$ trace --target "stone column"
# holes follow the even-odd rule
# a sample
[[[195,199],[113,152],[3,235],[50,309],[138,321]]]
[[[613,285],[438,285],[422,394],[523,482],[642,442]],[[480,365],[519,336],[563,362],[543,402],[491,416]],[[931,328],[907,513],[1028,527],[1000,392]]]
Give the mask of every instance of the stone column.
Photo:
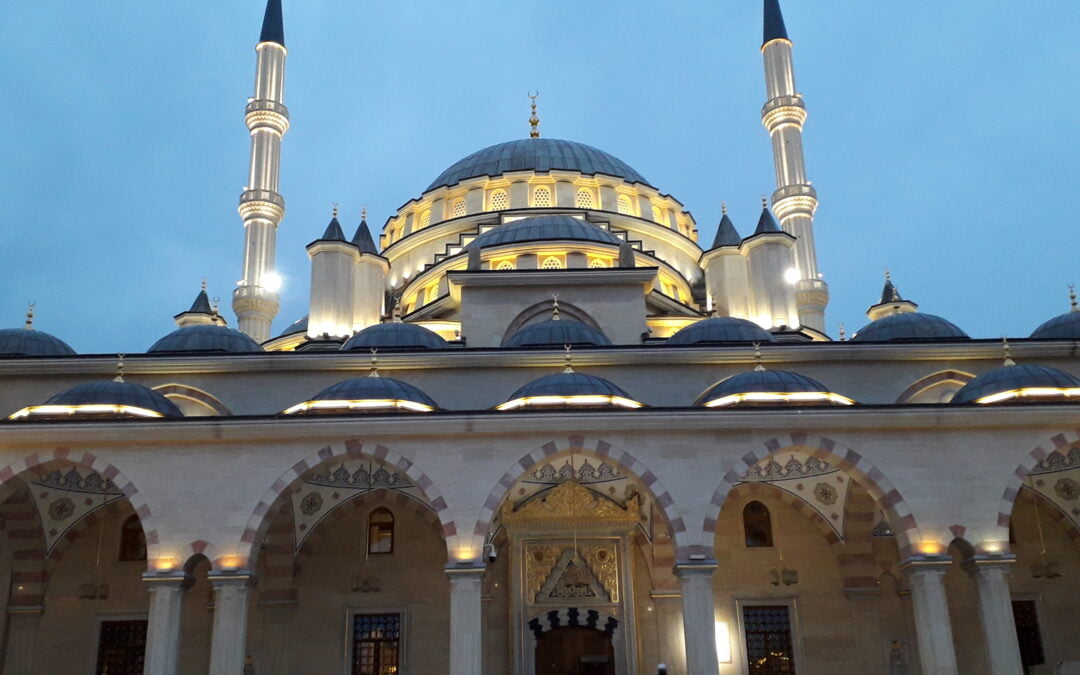
[[[182,609],[184,592],[190,585],[190,578],[185,575],[170,575],[144,574],[143,579],[149,586],[150,599],[145,656],[145,675],[175,675],[178,670]]]
[[[950,563],[946,560],[923,561],[919,560],[905,563],[903,568],[910,582],[917,634],[919,656],[923,673],[927,675],[957,675],[958,671],[944,581],[944,577]]]
[[[992,675],[1010,675],[1023,672],[1008,580],[1014,560],[1003,559],[990,561],[974,560],[965,564],[965,568],[975,579],[978,590],[980,617]]]
[[[450,581],[450,662],[449,675],[477,675],[483,672],[482,586],[484,568],[469,567],[465,568],[446,568]]]
[[[684,630],[687,672],[691,675],[715,675],[719,669],[715,635],[715,616],[713,598],[712,577],[717,567],[716,561],[694,561],[676,563],[675,571],[682,585],[683,625]]]
[[[246,635],[248,612],[248,588],[252,580],[250,572],[228,572],[208,575],[214,589],[214,606],[209,675],[239,675],[243,674],[246,652]]]
[[[39,606],[13,606],[8,608],[8,629],[3,652],[3,666],[2,673],[7,674],[33,673],[33,664],[35,652],[38,625],[43,608]]]

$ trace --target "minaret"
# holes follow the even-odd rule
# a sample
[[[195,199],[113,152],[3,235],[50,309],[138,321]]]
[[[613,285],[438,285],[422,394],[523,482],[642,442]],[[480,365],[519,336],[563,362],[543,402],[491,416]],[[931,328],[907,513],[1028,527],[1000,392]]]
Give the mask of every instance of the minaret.
[[[359,256],[358,247],[346,239],[338,221],[338,211],[335,205],[332,219],[321,237],[307,246],[307,251],[311,261],[311,273],[310,302],[307,334],[311,339],[346,338],[352,335],[355,285],[355,269]]]
[[[744,240],[740,247],[742,255],[746,257],[750,289],[749,298],[750,310],[748,318],[767,329],[796,329],[800,326],[795,294],[789,279],[785,277],[794,264],[794,250],[797,244],[795,237],[780,229],[769,210],[766,200],[762,198],[763,208],[754,234]]]
[[[366,220],[367,212],[365,207],[362,212],[361,221],[351,241],[359,253],[355,263],[352,326],[353,333],[380,322],[384,313],[386,281],[390,268],[388,260],[380,255],[376,247]]]
[[[240,198],[239,210],[245,229],[245,244],[243,262],[243,276],[233,294],[233,308],[237,316],[239,329],[260,343],[269,338],[271,322],[278,312],[281,281],[275,270],[275,248],[276,230],[285,213],[284,199],[279,193],[280,155],[281,141],[289,126],[289,113],[283,103],[286,54],[281,4],[280,0],[268,0],[260,40],[256,47],[257,63],[254,94],[247,104],[245,121],[251,135],[250,166],[248,183]]]
[[[749,318],[749,294],[747,260],[742,254],[740,247],[742,240],[727,212],[726,203],[722,207],[722,216],[711,248],[702,256],[701,265],[705,271],[707,290],[715,316],[731,316],[742,318]]]
[[[788,37],[778,0],[764,0],[764,37],[762,49],[768,98],[762,110],[762,120],[772,139],[777,188],[772,197],[773,209],[783,229],[796,237],[795,252],[795,266],[797,278],[794,283],[800,324],[824,332],[825,328],[824,312],[829,299],[827,285],[821,280],[818,272],[813,231],[813,217],[818,205],[816,192],[807,178],[802,143],[802,131],[807,115],[803,99],[796,89],[792,53],[792,44]]]

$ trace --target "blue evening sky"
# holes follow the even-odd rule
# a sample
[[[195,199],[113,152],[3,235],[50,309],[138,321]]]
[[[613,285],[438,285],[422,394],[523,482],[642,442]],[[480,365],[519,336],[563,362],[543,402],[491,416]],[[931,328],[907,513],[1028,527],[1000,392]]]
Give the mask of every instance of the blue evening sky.
[[[282,183],[289,210],[278,235],[278,265],[286,285],[275,334],[307,311],[309,268],[304,245],[321,233],[337,200],[350,234],[366,204],[375,229],[451,162],[483,146],[528,135],[528,89],[539,89],[543,135],[588,142],[625,160],[694,213],[704,243],[711,242],[723,199],[744,236],[756,223],[760,195],[774,190],[770,143],[759,121],[763,95],[760,0],[646,3],[608,0],[528,2],[341,2],[285,0],[286,38],[290,49],[286,97],[294,125],[285,140]],[[1080,280],[1077,218],[1080,87],[1080,5],[1075,0],[907,2],[856,0],[783,0],[788,29],[795,43],[796,73],[810,113],[806,131],[807,168],[822,200],[815,226],[820,267],[832,291],[827,326],[856,330],[882,287],[882,268],[889,267],[901,292],[929,312],[946,316],[976,337],[1026,336],[1042,321],[1068,308],[1066,283]],[[189,307],[204,276],[234,325],[229,294],[241,272],[242,228],[235,204],[246,178],[249,145],[242,110],[252,88],[254,51],[263,11],[262,0],[181,2],[36,0],[6,3],[0,29],[0,233],[0,326],[20,326],[27,300],[38,302],[38,328],[55,333],[81,352],[140,352],[173,328],[172,315]]]

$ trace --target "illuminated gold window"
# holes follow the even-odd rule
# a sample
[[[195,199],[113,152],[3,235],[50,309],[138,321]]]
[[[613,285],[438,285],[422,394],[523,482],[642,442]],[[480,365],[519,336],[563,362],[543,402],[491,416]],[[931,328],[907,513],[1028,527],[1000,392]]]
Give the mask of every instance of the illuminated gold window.
[[[431,210],[426,210],[422,213],[421,218],[420,227],[424,228],[430,225],[431,219]]]
[[[491,192],[489,199],[489,210],[494,211],[505,210],[509,208],[509,199],[506,191],[501,189]]]
[[[666,219],[662,210],[656,206],[652,206],[652,218],[654,222],[666,225],[667,223]]]
[[[388,509],[381,507],[372,511],[368,520],[368,553],[373,554],[389,554],[394,552],[394,517]]]
[[[619,195],[617,202],[617,209],[620,214],[634,215],[632,202],[629,196],[625,195]]]
[[[590,261],[589,266],[591,268],[605,268],[609,267],[608,263],[604,260],[599,258],[595,258]]]
[[[533,206],[536,207],[544,208],[552,206],[552,194],[550,188],[543,186],[539,186],[534,189],[533,196]]]
[[[438,285],[433,285],[427,289],[426,295],[427,299],[426,302],[430,303],[434,301],[438,298]]]
[[[589,209],[593,209],[593,198],[592,194],[589,190],[582,188],[577,191],[575,201],[576,208]]]
[[[547,256],[543,261],[541,267],[543,269],[563,269],[563,262],[558,256]]]
[[[453,202],[452,211],[453,217],[461,217],[466,215],[466,204],[464,199],[459,199]]]
[[[498,263],[496,267],[496,271],[501,271],[514,270],[515,266],[514,262],[510,260],[503,260]]]

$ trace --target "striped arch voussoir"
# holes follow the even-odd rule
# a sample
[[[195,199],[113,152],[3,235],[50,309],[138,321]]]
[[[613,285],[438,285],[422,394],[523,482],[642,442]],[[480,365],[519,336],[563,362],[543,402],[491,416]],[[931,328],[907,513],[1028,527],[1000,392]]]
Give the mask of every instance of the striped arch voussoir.
[[[618,629],[620,624],[619,620],[604,611],[590,608],[582,608],[570,607],[545,611],[531,618],[526,624],[537,641],[543,633],[556,628],[571,626],[587,627],[600,631],[612,637]]]
[[[1057,434],[1030,451],[1012,473],[1007,483],[1002,496],[997,517],[997,540],[1002,541],[1007,541],[1009,527],[1015,502],[1024,483],[1033,469],[1051,453],[1055,451],[1067,452],[1070,448],[1080,442],[1080,429],[1075,429]]]

